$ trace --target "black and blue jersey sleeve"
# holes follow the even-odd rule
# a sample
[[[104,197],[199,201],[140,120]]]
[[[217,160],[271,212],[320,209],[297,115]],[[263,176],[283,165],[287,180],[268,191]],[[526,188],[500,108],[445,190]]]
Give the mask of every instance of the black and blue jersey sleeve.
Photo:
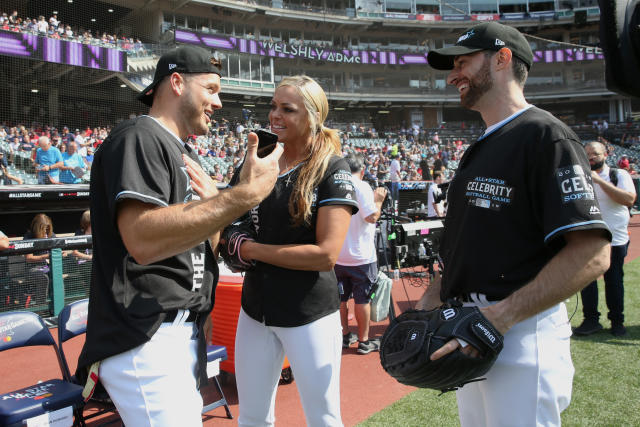
[[[111,141],[107,142],[108,146],[104,148],[102,163],[104,168],[103,172],[110,212],[114,213],[117,203],[125,199],[134,199],[142,202],[164,207],[171,205],[172,185],[171,173],[173,169],[161,139],[154,135],[153,130],[145,126],[136,126],[128,132],[122,132]],[[185,170],[185,181],[189,181]]]
[[[611,235],[605,223],[602,219],[599,205],[594,192],[590,166],[583,148],[578,142],[570,139],[561,139],[549,144],[545,158],[548,163],[538,170],[544,175],[536,178],[544,185],[540,190],[542,206],[542,217],[544,233],[544,239],[547,245],[566,232],[584,229],[605,229],[610,239]]]
[[[337,157],[333,157],[330,161],[324,177],[318,188],[318,193],[317,206],[320,207],[332,205],[347,205],[352,207],[352,215],[358,212],[358,205],[352,180],[352,175],[349,167],[347,163],[344,159]]]

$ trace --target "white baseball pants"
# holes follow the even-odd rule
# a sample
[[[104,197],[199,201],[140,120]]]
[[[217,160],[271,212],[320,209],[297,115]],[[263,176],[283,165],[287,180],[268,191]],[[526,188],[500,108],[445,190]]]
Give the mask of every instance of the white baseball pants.
[[[100,380],[109,394],[126,426],[161,427],[183,427],[202,426],[202,413],[203,402],[196,383],[197,342],[194,322],[184,323],[185,316],[178,315],[173,323],[163,323],[150,341],[133,349],[106,359],[101,362],[99,372]]]
[[[307,425],[313,427],[342,426],[340,411],[340,390],[339,386],[342,345],[341,325],[338,311],[305,325],[297,327],[270,327],[249,317],[242,309],[239,316],[235,345],[235,366],[239,403],[238,426],[273,426],[275,421],[275,400],[277,387],[282,368],[285,353],[290,363],[299,392],[306,419]]]
[[[569,323],[565,305],[562,303],[517,324],[504,335],[504,347],[495,364],[485,376],[486,380],[468,384],[457,391],[457,396],[460,422],[463,427],[538,426],[559,426],[561,422],[560,413],[569,406],[571,398],[574,369],[571,359],[570,348],[571,327]],[[476,305],[481,307],[489,304],[485,302],[470,303],[464,305]]]

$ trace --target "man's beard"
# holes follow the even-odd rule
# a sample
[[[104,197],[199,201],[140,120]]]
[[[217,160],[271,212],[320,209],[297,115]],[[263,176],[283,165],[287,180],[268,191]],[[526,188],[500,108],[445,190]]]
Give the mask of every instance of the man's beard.
[[[208,131],[206,125],[203,126],[201,119],[203,114],[202,107],[197,105],[192,95],[188,94],[187,95],[182,102],[180,109],[187,125],[189,134],[200,135],[206,135]]]
[[[468,78],[469,86],[465,95],[461,97],[461,106],[468,109],[472,109],[484,94],[488,92],[493,86],[493,82],[490,73],[490,58],[486,57],[481,69],[476,74],[473,78]]]
[[[602,168],[605,162],[604,158],[603,160],[594,163],[590,165],[592,171],[596,171]]]

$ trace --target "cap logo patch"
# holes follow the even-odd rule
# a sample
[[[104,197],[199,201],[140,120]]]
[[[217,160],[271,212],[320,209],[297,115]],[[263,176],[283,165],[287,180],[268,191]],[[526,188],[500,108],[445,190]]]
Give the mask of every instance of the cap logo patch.
[[[168,66],[169,70],[176,68],[177,68],[177,64],[169,64]]]
[[[465,40],[473,36],[474,34],[474,30],[471,30],[461,36],[459,38],[456,43],[460,43],[460,42]]]
[[[496,39],[495,41],[495,45],[498,46],[505,46],[505,42],[499,39]]]

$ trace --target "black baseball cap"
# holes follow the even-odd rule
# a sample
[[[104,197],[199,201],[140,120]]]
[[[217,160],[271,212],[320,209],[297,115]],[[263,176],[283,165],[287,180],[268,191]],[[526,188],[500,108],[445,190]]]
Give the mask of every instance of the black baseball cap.
[[[213,73],[221,76],[221,62],[209,50],[196,46],[182,46],[169,51],[162,55],[157,64],[153,82],[148,86],[138,95],[137,99],[150,107],[153,102],[154,90],[158,83],[165,77],[175,72],[182,73]]]
[[[504,47],[509,48],[514,56],[524,62],[529,70],[533,62],[533,54],[530,46],[523,34],[515,28],[495,22],[489,22],[477,25],[470,28],[463,34],[458,39],[455,45],[439,49],[433,50],[428,53],[428,62],[433,68],[441,70],[448,70],[453,69],[453,61],[455,56],[464,55],[473,53],[484,50],[490,50],[497,51]]]

